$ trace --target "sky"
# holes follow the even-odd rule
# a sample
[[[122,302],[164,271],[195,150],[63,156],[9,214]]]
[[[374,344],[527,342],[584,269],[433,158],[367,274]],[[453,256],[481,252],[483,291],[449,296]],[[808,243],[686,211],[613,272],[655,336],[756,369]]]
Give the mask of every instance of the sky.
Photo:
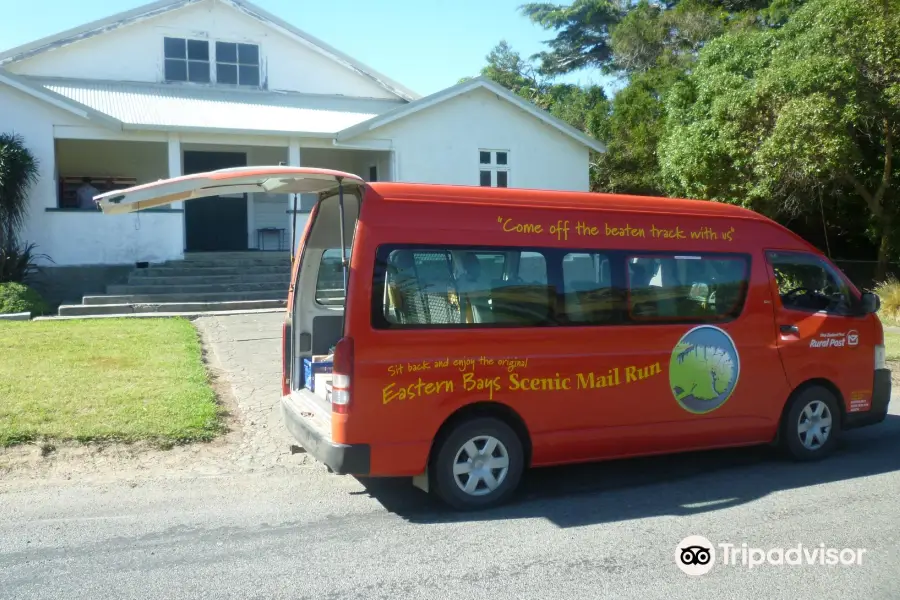
[[[453,85],[466,76],[477,76],[486,62],[485,57],[502,38],[525,57],[547,48],[543,42],[553,37],[553,32],[532,23],[517,10],[524,0],[454,0],[446,3],[431,0],[251,0],[257,5],[375,69],[423,96]],[[0,0],[0,51],[145,4],[151,0]],[[587,84],[596,83],[611,89],[609,80],[594,70],[566,76],[559,81]]]

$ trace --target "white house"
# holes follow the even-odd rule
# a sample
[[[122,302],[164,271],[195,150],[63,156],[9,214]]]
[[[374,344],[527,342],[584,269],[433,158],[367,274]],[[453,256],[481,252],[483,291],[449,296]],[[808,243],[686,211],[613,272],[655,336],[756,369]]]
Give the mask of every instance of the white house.
[[[170,208],[112,217],[78,206],[78,189],[86,178],[99,192],[189,173],[239,165],[285,164],[331,168],[356,173],[368,179],[569,190],[589,190],[589,152],[604,152],[603,145],[488,80],[474,79],[423,98],[391,79],[245,0],[163,0],[0,53],[0,132],[21,134],[40,163],[40,178],[30,195],[29,219],[23,237],[52,259],[54,268],[67,268],[69,280],[100,282],[114,269],[184,258],[186,252],[288,248],[293,223],[290,198],[262,194],[194,201]],[[299,199],[300,213],[308,209],[307,199]]]

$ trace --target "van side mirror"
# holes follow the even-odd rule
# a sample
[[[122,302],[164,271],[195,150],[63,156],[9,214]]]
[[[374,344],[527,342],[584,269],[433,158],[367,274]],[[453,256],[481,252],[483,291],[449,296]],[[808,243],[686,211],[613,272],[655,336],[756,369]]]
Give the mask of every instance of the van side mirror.
[[[878,295],[871,292],[864,292],[861,297],[861,309],[864,314],[872,314],[877,312],[880,308],[880,298]]]

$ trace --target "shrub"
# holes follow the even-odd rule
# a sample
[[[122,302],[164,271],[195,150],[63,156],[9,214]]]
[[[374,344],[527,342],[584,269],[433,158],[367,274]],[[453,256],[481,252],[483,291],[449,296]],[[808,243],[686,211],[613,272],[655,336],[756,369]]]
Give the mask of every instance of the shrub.
[[[21,247],[16,244],[9,244],[6,248],[0,247],[0,283],[7,282],[14,282],[23,283],[40,270],[37,262],[38,258],[50,259],[47,255],[33,253],[36,246],[34,243]]]
[[[886,280],[876,285],[874,291],[880,297],[881,306],[879,313],[879,317],[885,322],[891,324],[896,324],[900,323],[900,281],[893,277],[891,277]]]
[[[39,162],[27,147],[24,139],[20,134],[0,133],[0,245],[7,247],[15,244],[19,232],[24,225],[28,210],[28,191],[39,179]]]
[[[10,314],[26,312],[30,312],[33,316],[47,314],[49,311],[49,307],[38,292],[23,284],[15,282],[8,282],[6,283],[0,283],[0,314]]]

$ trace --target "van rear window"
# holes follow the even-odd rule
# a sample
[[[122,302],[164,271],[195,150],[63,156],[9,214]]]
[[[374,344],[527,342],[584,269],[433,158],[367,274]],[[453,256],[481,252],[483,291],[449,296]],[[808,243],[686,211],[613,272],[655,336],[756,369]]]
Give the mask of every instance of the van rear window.
[[[343,306],[345,301],[343,287],[343,270],[341,260],[341,248],[326,249],[322,256],[318,271],[315,295],[315,299],[318,304],[326,306]]]

